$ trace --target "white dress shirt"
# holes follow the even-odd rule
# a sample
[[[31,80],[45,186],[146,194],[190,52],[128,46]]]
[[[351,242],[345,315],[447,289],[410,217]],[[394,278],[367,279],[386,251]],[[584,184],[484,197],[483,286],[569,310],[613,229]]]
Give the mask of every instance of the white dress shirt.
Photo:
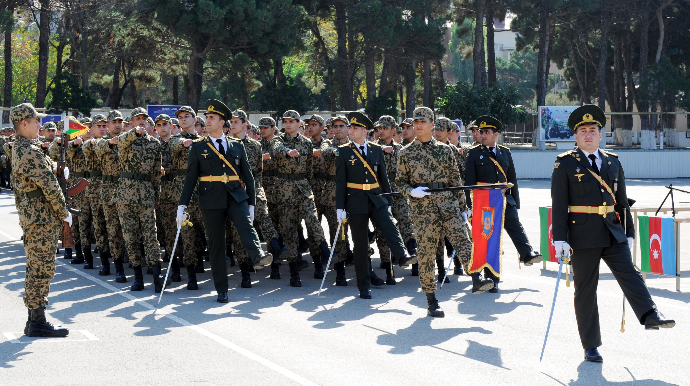
[[[368,151],[366,138],[363,144],[359,144],[353,141],[354,145],[356,146],[357,150],[361,152],[362,146],[363,146],[364,155],[362,156],[366,158]]]
[[[224,135],[219,138],[215,138],[209,134],[210,135],[208,135],[211,140],[216,148],[222,153],[228,154],[227,153],[228,146],[226,137]],[[222,140],[223,151],[222,152],[220,148],[218,148],[218,144],[217,140],[220,139]]]
[[[598,170],[601,170],[602,164],[602,160],[600,156],[600,154],[598,150],[593,153],[589,153],[581,149],[580,150],[585,154],[585,158],[586,156],[591,165],[591,159],[589,159],[589,156],[590,154],[594,154],[596,158],[596,163]]]

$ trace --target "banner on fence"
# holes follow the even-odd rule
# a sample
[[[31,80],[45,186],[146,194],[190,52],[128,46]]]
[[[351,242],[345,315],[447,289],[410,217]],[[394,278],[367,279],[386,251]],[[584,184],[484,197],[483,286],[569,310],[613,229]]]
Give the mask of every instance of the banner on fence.
[[[676,276],[676,257],[675,244],[674,219],[670,217],[661,217],[639,216],[639,239],[641,255],[640,271],[668,275]]]
[[[540,242],[541,249],[543,256],[543,261],[559,262],[557,261],[552,229],[552,211],[551,207],[539,207],[540,223],[540,236],[541,234]],[[544,252],[548,250],[548,254]]]

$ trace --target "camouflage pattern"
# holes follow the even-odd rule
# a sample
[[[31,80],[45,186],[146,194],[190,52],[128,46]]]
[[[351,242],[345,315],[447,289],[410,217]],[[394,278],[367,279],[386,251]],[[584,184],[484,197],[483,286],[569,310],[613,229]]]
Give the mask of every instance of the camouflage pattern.
[[[411,217],[418,241],[418,251],[419,277],[423,293],[432,293],[436,291],[435,269],[436,263],[436,252],[441,235],[445,234],[457,252],[459,257],[464,263],[470,259],[471,243],[467,227],[463,221],[461,214],[461,202],[464,202],[464,192],[446,192],[430,194],[422,198],[412,198],[410,193],[415,187],[425,183],[436,182],[446,183],[450,186],[462,185],[454,149],[431,138],[430,144],[423,144],[417,139],[400,151],[396,185],[403,196],[409,197]]]
[[[235,117],[240,118],[244,120],[244,122],[248,122],[248,117],[245,111],[241,110],[242,109],[238,109],[232,112],[232,117]]]
[[[133,266],[139,266],[143,263],[138,244],[143,236],[144,250],[149,268],[161,261],[160,254],[160,245],[157,239],[157,233],[154,206],[159,200],[161,182],[161,147],[159,141],[147,134],[139,136],[134,129],[118,136],[119,158],[119,164],[121,172],[118,188],[115,192],[115,201],[117,205],[128,255]],[[134,173],[139,177],[126,177],[129,173]]]
[[[206,126],[205,123],[205,118],[200,116],[198,116],[197,119],[196,124],[198,124],[204,127]]]
[[[153,121],[154,124],[161,120],[168,122],[171,122],[171,119],[169,115],[165,114],[159,114]]]
[[[300,115],[297,111],[293,110],[288,110],[283,114],[282,118],[290,118],[299,121],[301,120],[301,116]]]
[[[276,124],[275,120],[271,117],[262,117],[259,121],[258,127],[272,127],[276,126]]]
[[[317,219],[320,221],[326,210],[327,206],[324,196],[328,194],[325,190],[326,174],[324,160],[322,157],[314,157],[312,164],[312,179],[309,181],[313,191],[315,204],[317,212]],[[319,149],[324,141],[320,136],[318,141],[310,137],[314,149]],[[311,121],[311,118],[307,119]]]
[[[119,119],[123,120],[124,119],[122,114],[120,111],[116,110],[113,110],[108,113],[107,120],[109,122]]]
[[[279,230],[279,222],[280,214],[277,200],[280,193],[278,190],[278,180],[275,174],[277,170],[275,165],[275,161],[272,157],[270,160],[263,160],[263,169],[261,177],[261,183],[264,189],[267,201],[268,212],[274,226]],[[262,138],[258,141],[260,142],[263,154],[270,154],[271,148],[271,141]]]
[[[326,218],[329,229],[329,245],[335,237],[334,233],[338,227],[335,195],[336,187],[336,183],[333,177],[336,175],[336,157],[335,153],[339,147],[345,143],[335,138],[328,140],[324,140],[321,144],[320,150],[324,161],[324,170],[327,176],[333,176],[325,180],[323,200],[322,204],[325,208],[324,214]],[[347,234],[347,224],[346,227],[346,240],[343,240],[342,237],[338,237],[334,251],[338,256],[337,260],[332,263],[344,262],[347,257],[347,240],[349,236]]]
[[[314,114],[304,120],[307,121],[308,121],[312,120],[317,122],[321,125],[325,125],[325,123],[324,119],[320,115]]]
[[[350,125],[349,120],[346,116],[342,115],[338,115],[332,119],[333,124],[337,121],[341,121],[345,123],[348,127]]]
[[[421,106],[423,107],[418,107],[414,110],[413,114],[413,118],[414,120],[421,119],[430,121],[434,121],[434,114],[432,110],[430,108]]]
[[[73,218],[73,224],[72,229],[75,242],[80,242],[82,246],[90,246],[93,235],[92,233],[93,217],[90,203],[87,197],[87,193],[91,187],[90,183],[85,190],[76,196],[72,197],[70,202],[72,207],[81,211],[80,215]],[[82,177],[88,174],[89,169],[82,145],[76,145],[71,140],[66,150],[66,160],[70,165],[70,177],[77,179]],[[75,234],[75,223],[79,224],[77,232]]]
[[[130,115],[130,119],[139,115],[145,115],[146,117],[150,117],[149,116],[146,109],[142,107],[136,107],[136,108],[132,110]]]
[[[10,118],[12,123],[16,123],[26,119],[34,118],[38,118],[40,119],[45,117],[48,115],[44,114],[38,113],[31,103],[23,103],[13,107],[10,112]]]
[[[42,126],[42,130],[57,130],[57,127],[55,123],[51,121],[52,122],[47,122]]]
[[[453,126],[452,127],[453,122],[449,119],[445,117],[441,117],[434,121],[435,125],[434,129],[439,130],[445,130],[447,131],[452,130]]]
[[[377,126],[393,127],[397,127],[398,126],[396,121],[393,117],[388,115],[385,115],[380,117],[378,121]]]
[[[196,113],[192,107],[190,106],[181,106],[175,113],[176,118],[180,113],[185,112],[190,113],[191,115],[196,117]]]
[[[179,125],[179,120],[176,118],[171,118],[170,121],[171,125]]]
[[[121,259],[124,253],[124,240],[119,215],[117,209],[117,205],[114,199],[114,194],[117,190],[119,185],[119,175],[120,171],[118,146],[107,143],[113,137],[108,134],[96,142],[96,154],[103,177],[99,199],[105,220],[108,239],[111,255],[115,261]]]
[[[97,114],[92,117],[92,122],[94,125],[100,122],[106,122],[107,124],[107,119],[105,115],[101,114]]]
[[[33,140],[23,136],[16,136],[12,149],[12,159],[13,186],[16,196],[21,200],[17,202],[17,210],[24,237],[25,252],[27,259],[25,282],[24,303],[27,308],[32,309],[47,306],[48,302],[49,284],[55,273],[55,254],[63,221],[68,216],[65,199],[53,171],[53,163],[40,149]],[[44,195],[36,197],[27,197],[27,193],[40,190]]]
[[[166,253],[172,257],[172,249],[177,228],[176,220],[176,216],[179,197],[177,193],[177,185],[175,181],[176,174],[174,170],[172,151],[172,138],[166,141],[161,138],[159,140],[161,146],[162,166],[165,172],[161,182],[161,192],[157,203],[156,214],[156,218],[158,221],[158,234]],[[160,119],[160,115],[156,119],[157,123]]]
[[[100,169],[101,162],[95,150],[98,139],[93,138],[84,142],[82,146],[85,157],[90,170],[88,179],[89,183],[85,196],[85,200],[90,204],[93,217],[94,234],[100,254],[106,253],[110,253],[107,226],[104,211],[100,200],[102,184],[102,172]],[[83,248],[90,247],[90,242],[86,244],[82,244]]]
[[[91,124],[93,123],[91,118],[89,117],[84,117],[78,121],[80,122],[80,123],[85,125],[87,124]]]
[[[332,118],[327,118],[324,123],[325,126],[328,127],[332,126],[333,122],[333,118],[331,117]]]

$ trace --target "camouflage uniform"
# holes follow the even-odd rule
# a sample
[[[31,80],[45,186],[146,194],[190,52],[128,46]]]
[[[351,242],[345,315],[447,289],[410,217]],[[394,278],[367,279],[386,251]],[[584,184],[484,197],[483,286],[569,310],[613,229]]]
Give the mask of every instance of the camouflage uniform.
[[[418,240],[418,251],[419,275],[422,291],[428,294],[436,292],[436,280],[434,280],[435,256],[440,235],[445,234],[456,249],[461,252],[467,249],[466,244],[471,243],[467,229],[463,222],[461,214],[461,205],[464,201],[464,191],[435,193],[419,198],[414,198],[409,195],[413,188],[431,183],[443,183],[449,186],[460,186],[461,182],[454,150],[432,138],[429,143],[423,144],[417,139],[400,151],[396,184],[401,193],[410,200],[411,218]],[[427,108],[418,108],[415,112],[421,114],[426,119],[433,120],[433,112]],[[460,256],[463,261],[469,261],[470,255]]]
[[[54,161],[58,160],[61,145],[56,140],[49,145],[47,156]],[[75,218],[72,223],[71,228],[72,234],[76,244],[77,242],[81,243],[81,228],[79,225],[79,220]],[[73,168],[70,158],[67,154],[68,146],[65,150],[65,164],[68,169],[72,170]],[[85,199],[85,193],[81,193],[81,199],[77,199],[75,203],[74,202],[75,207],[81,208],[79,205],[84,203]],[[73,173],[70,173],[69,177],[66,181],[67,185],[70,186],[74,184],[74,177]],[[62,131],[63,129],[63,123],[61,120],[57,125],[58,129]],[[81,252],[77,252],[77,256],[81,256]],[[75,245],[77,248],[79,245]]]
[[[268,212],[272,222],[276,228],[280,228],[279,220],[280,218],[280,212],[278,204],[278,198],[280,194],[278,191],[278,180],[276,176],[277,171],[274,158],[269,160],[263,160],[263,170],[261,176],[261,183],[264,189],[266,197]],[[270,154],[271,146],[271,142],[261,138],[259,141],[262,150],[262,154]],[[275,127],[275,121],[269,117],[264,117],[259,121],[259,126]]]
[[[321,220],[322,216],[324,216],[328,207],[323,204],[327,201],[325,197],[330,193],[325,190],[325,185],[327,178],[325,167],[324,159],[320,158],[314,157],[312,161],[312,179],[310,182],[314,195],[314,199],[317,212],[317,219]],[[310,137],[309,137],[314,149],[320,149],[324,140],[320,136],[318,141]],[[324,126],[324,121],[322,117],[318,115],[313,115],[306,120],[314,120]],[[329,229],[331,234],[337,229]]]
[[[321,197],[321,205],[325,208],[324,212],[328,225],[330,233],[329,240],[333,240],[335,236],[334,232],[338,229],[335,194],[336,190],[336,183],[335,179],[336,171],[336,156],[334,152],[342,145],[348,142],[340,142],[337,138],[322,141],[320,149],[322,158],[324,162],[324,170],[326,179],[323,190],[325,194]],[[331,263],[338,263],[346,261],[348,248],[347,241],[348,237],[347,232],[348,227],[345,222],[345,228],[346,236],[344,241],[340,235],[337,239],[336,246],[334,250],[339,257]],[[341,236],[343,231],[341,230]]]
[[[100,157],[96,153],[95,148],[99,139],[93,138],[85,141],[82,147],[89,169],[89,184],[85,199],[91,207],[93,219],[94,234],[96,239],[96,243],[101,256],[110,256],[110,250],[108,238],[108,233],[103,206],[100,198],[101,194],[102,176]],[[91,242],[82,245],[83,248],[90,248]]]
[[[74,208],[80,210],[80,214],[74,219],[79,221],[78,231],[75,235],[73,231],[73,237],[75,240],[75,246],[80,246],[76,243],[87,249],[91,245],[92,233],[92,223],[93,219],[91,206],[87,197],[87,192],[92,187],[90,183],[86,190],[71,198],[71,203]],[[83,178],[88,176],[89,168],[84,154],[82,145],[75,145],[71,140],[66,150],[66,159],[70,165],[70,176],[76,179]]]
[[[156,214],[159,226],[159,234],[162,238],[165,251],[171,258],[173,255],[173,246],[177,229],[176,220],[177,205],[179,198],[179,193],[176,188],[175,177],[172,150],[173,141],[171,137],[166,141],[159,137],[161,149],[162,163],[165,173],[161,178],[161,191],[157,203]],[[154,123],[163,120],[170,122],[170,117],[164,113],[155,118]]]

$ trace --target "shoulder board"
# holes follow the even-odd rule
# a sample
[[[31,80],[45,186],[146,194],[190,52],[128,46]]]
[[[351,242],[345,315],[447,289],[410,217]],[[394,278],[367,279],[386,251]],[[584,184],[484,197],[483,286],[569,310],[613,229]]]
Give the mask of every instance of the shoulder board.
[[[558,155],[557,158],[563,158],[573,153],[574,151],[572,150],[568,150],[570,151],[567,151]]]
[[[497,145],[498,147],[503,149],[510,150],[510,148],[506,146],[502,145]]]
[[[607,155],[608,155],[618,158],[618,155],[612,152],[603,150],[601,151],[606,154]]]
[[[340,148],[345,148],[349,147],[349,142],[338,146]]]
[[[473,149],[478,147],[482,145],[480,144],[476,144],[471,146],[470,145],[469,149]]]
[[[206,137],[201,137],[192,141],[195,142],[200,142],[204,141],[205,138],[208,138]]]
[[[377,147],[380,147],[378,148],[383,147],[379,144],[374,142],[369,142],[370,145]]]

